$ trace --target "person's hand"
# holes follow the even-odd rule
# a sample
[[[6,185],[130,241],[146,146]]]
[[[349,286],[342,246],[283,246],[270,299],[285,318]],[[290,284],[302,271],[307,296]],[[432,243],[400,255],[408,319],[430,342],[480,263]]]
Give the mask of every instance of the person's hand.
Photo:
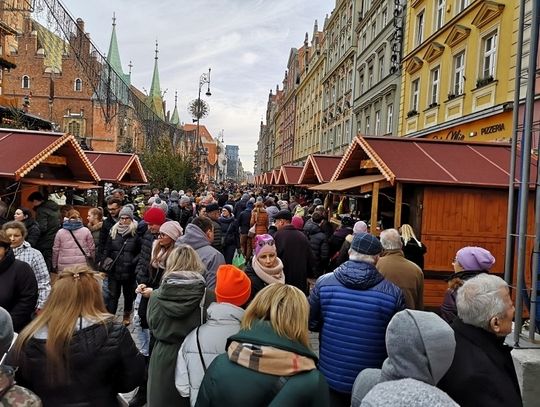
[[[148,298],[150,297],[153,291],[153,288],[147,287],[146,288],[145,287],[141,293],[141,294],[143,297]]]
[[[138,294],[142,294],[142,293],[146,287],[146,285],[144,284],[139,284],[136,288],[135,292]]]

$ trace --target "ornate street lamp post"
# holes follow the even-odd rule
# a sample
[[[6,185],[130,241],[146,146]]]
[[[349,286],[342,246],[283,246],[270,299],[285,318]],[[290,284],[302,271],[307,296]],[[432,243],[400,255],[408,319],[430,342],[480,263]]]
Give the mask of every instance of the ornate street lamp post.
[[[202,167],[201,157],[206,154],[200,135],[200,119],[207,116],[209,110],[208,106],[201,98],[201,91],[203,86],[207,83],[207,90],[205,94],[207,96],[211,96],[210,87],[210,80],[211,68],[209,68],[208,73],[204,73],[200,76],[198,90],[198,98],[191,102],[189,109],[191,113],[194,117],[193,122],[197,122],[195,138],[196,137],[194,149],[197,167],[199,168],[201,180],[202,178]]]

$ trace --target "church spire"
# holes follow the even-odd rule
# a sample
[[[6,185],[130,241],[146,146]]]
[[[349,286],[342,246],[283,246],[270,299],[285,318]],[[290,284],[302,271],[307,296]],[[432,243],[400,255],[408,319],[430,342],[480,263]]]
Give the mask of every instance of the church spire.
[[[113,12],[112,25],[112,31],[109,48],[107,56],[107,60],[113,69],[116,73],[124,78],[126,76],[123,71],[120,56],[117,38],[116,31],[116,18]]]
[[[174,125],[179,125],[180,123],[180,122],[177,105],[177,93],[175,90],[175,101],[174,110],[172,116],[170,120],[170,123]]]
[[[154,111],[161,119],[165,118],[163,106],[162,94],[161,93],[159,74],[158,65],[158,52],[159,54],[158,45],[158,41],[156,40],[155,58],[153,74],[150,90],[148,97],[150,106]]]

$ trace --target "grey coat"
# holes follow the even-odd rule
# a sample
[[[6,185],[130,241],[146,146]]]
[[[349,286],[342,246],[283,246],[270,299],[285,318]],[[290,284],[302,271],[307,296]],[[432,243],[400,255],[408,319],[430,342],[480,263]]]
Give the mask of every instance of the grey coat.
[[[199,340],[202,356],[207,368],[218,355],[225,353],[225,349],[227,338],[239,332],[241,319],[244,313],[243,309],[234,305],[226,303],[219,303],[213,302],[209,307],[207,311],[207,321],[204,325],[200,326],[199,333]],[[197,399],[198,391],[203,379],[205,372],[202,363],[197,344],[197,333],[195,329],[185,339],[178,353],[175,376],[175,386],[183,397],[190,397],[191,405],[194,406]]]

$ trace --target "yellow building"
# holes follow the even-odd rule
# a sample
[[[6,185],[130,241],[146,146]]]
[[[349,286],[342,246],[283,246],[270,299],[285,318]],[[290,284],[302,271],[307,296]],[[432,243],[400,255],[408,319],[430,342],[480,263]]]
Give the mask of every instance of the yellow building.
[[[404,136],[467,140],[509,140],[512,131],[511,118],[514,85],[515,47],[514,15],[516,10],[513,0],[486,1],[482,0],[415,0],[408,3],[407,8],[406,30],[403,47],[404,51],[398,134]]]
[[[322,51],[324,46],[323,39],[323,32],[318,30],[316,21],[310,46],[308,46],[308,33],[303,46],[304,52],[299,63],[301,70],[300,82],[296,91],[296,105],[295,136],[293,158],[293,163],[304,163],[309,154],[318,152],[320,150],[322,98],[323,91],[322,80],[324,73],[325,54]]]

